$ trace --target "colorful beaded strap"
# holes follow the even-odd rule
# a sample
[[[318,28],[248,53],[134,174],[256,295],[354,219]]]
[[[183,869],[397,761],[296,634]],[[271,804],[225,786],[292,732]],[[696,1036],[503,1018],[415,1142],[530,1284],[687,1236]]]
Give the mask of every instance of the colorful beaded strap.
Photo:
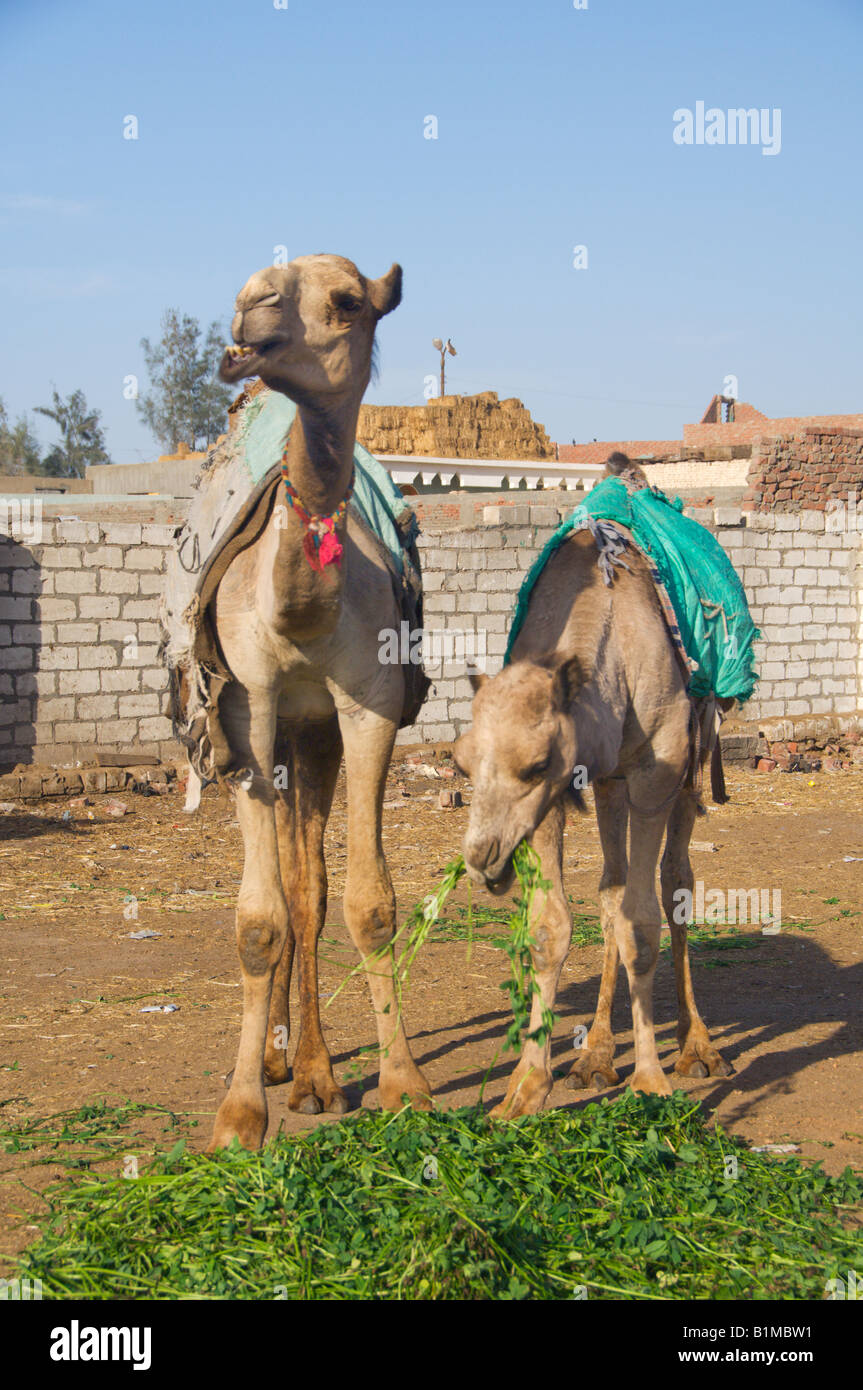
[[[340,567],[343,547],[335,532],[335,528],[344,519],[353,490],[355,476],[353,468],[346,495],[333,513],[325,516],[309,513],[302,504],[296,491],[287,476],[287,444],[282,454],[281,473],[289,503],[306,529],[303,544],[304,553],[312,569],[321,572],[332,562]]]

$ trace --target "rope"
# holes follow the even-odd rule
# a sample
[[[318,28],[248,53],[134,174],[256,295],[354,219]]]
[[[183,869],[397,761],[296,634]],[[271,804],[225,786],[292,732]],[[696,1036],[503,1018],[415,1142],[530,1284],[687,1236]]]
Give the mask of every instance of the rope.
[[[355,470],[353,466],[347,492],[333,513],[327,514],[311,514],[303,505],[296,490],[288,479],[287,441],[282,454],[281,473],[288,501],[304,527],[306,533],[303,539],[303,550],[312,569],[322,573],[330,563],[340,567],[343,547],[335,532],[337,526],[344,520],[353,491],[355,479]]]

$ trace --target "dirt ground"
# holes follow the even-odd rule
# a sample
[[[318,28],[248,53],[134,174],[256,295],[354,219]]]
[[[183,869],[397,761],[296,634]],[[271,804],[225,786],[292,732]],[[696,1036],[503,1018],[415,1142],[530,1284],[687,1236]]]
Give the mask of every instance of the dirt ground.
[[[195,817],[183,815],[181,795],[94,797],[89,808],[53,799],[0,814],[0,1129],[106,1096],[159,1104],[176,1113],[193,1149],[205,1147],[238,1039],[241,1003],[232,909],[242,867],[242,844],[231,804],[211,787]],[[697,821],[694,838],[693,868],[707,889],[781,888],[782,930],[769,936],[756,924],[732,929],[721,947],[702,943],[693,949],[693,977],[701,1011],[735,1073],[730,1079],[678,1081],[730,1130],[753,1144],[792,1143],[831,1172],[863,1164],[863,772],[766,775],[726,769],[731,802]],[[485,936],[468,952],[464,939],[430,941],[412,968],[404,1012],[414,1051],[441,1107],[462,1106],[483,1097],[490,1105],[501,1097],[514,1056],[499,1052],[510,1013],[500,987],[507,959]],[[459,851],[468,809],[438,810],[438,789],[459,786],[468,804],[471,792],[462,779],[435,781],[407,769],[401,749],[390,775],[383,832],[402,918],[439,883],[444,867]],[[356,1104],[375,1104],[374,1026],[366,984],[355,975],[322,1015],[336,1075]],[[596,1094],[567,1090],[563,1078],[573,1059],[573,1027],[591,1022],[602,960],[600,944],[575,944],[564,969],[553,1052],[560,1073],[548,1105],[580,1106]],[[346,815],[342,779],[327,835],[331,906],[321,948],[322,1007],[357,961],[340,913],[345,866]],[[5,1155],[0,1145],[0,1255],[13,1253],[32,1239],[37,1190],[59,1170],[32,1167],[26,1155]],[[595,918],[601,860],[594,818],[572,815],[566,832],[567,887],[580,922]],[[668,1071],[676,1055],[674,990],[669,951],[664,948],[656,978],[656,1015],[660,1054]],[[622,975],[614,1009],[620,1047],[616,1061],[624,1085],[633,1068],[628,995]],[[286,1086],[269,1090],[271,1127],[300,1133],[323,1121],[289,1111]],[[108,815],[108,803],[120,799],[129,807],[122,819]],[[467,896],[459,887],[448,920],[455,922]],[[170,1014],[141,1012],[151,1004],[178,1004]],[[129,937],[144,928],[161,934],[149,940]]]

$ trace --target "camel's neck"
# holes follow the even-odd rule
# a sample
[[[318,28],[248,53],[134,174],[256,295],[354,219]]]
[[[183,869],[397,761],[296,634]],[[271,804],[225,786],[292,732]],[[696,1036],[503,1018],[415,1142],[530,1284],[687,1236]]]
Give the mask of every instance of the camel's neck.
[[[267,617],[277,631],[299,643],[331,632],[337,623],[342,599],[344,569],[332,562],[321,572],[312,568],[303,547],[305,527],[296,512],[285,526],[279,517],[285,506],[275,508],[269,530],[264,599]],[[332,517],[350,487],[359,400],[333,410],[324,410],[305,404],[299,405],[286,448],[286,474],[303,507],[314,516]],[[345,521],[340,522],[336,533],[344,544]]]
[[[305,509],[315,515],[331,515],[346,495],[350,483],[359,406],[358,400],[332,410],[323,410],[305,405],[300,405],[288,440],[286,457],[288,477]]]

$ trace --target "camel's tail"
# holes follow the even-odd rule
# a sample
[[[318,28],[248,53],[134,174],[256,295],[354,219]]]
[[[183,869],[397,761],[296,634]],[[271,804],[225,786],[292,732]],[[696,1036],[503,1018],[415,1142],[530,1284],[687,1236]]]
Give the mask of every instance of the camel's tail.
[[[722,761],[721,744],[717,733],[716,739],[711,756],[711,792],[714,803],[720,805],[727,803],[730,799],[727,793]]]

